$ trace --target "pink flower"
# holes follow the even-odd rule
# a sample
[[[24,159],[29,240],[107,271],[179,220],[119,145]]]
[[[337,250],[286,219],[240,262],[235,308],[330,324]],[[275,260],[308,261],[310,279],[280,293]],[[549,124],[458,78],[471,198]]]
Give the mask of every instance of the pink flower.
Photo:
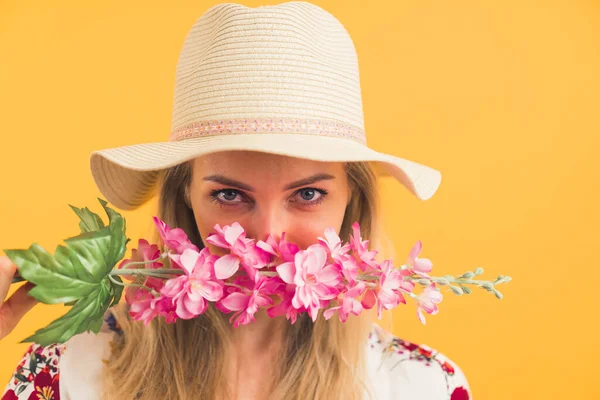
[[[175,251],[179,254],[183,253],[184,249],[193,249],[198,251],[198,247],[192,244],[184,230],[180,228],[171,229],[165,222],[154,216],[153,220],[158,230],[163,241],[167,247]]]
[[[287,241],[285,238],[285,232],[281,234],[281,238],[278,242],[273,236],[274,235],[269,235],[266,241],[259,240],[256,244],[256,246],[268,253],[274,256],[283,262],[289,262],[294,260],[295,254],[299,251],[299,247],[295,244]]]
[[[324,300],[329,300],[336,297],[338,293],[336,286],[341,282],[341,278],[339,270],[337,266],[333,264],[326,265],[327,261],[327,253],[323,246],[319,244],[310,245],[306,250],[301,250],[295,255],[294,262],[283,263],[276,267],[277,272],[283,281],[287,283],[296,285],[294,296],[292,300],[292,305],[298,309],[302,307],[307,308],[310,315],[314,322],[318,315],[318,311],[321,307]]]
[[[133,292],[128,301],[129,307],[129,314],[133,320],[139,320],[143,321],[144,325],[148,325],[148,323],[158,315],[157,311],[152,307],[152,300],[154,300],[154,296],[149,292],[145,290],[141,290],[139,291]]]
[[[138,247],[131,250],[132,255],[131,258],[122,260],[116,268],[120,269],[124,268],[129,269],[154,269],[162,267],[162,263],[158,261],[142,265],[131,265],[127,266],[125,265],[131,262],[147,262],[158,259],[161,253],[157,245],[150,245],[148,241],[144,239],[138,239]],[[122,275],[125,279],[134,281],[136,279],[136,275]]]
[[[154,277],[145,277],[143,284],[144,286],[157,292],[158,293],[163,286],[165,282],[163,279]],[[133,303],[136,295],[138,291],[144,292],[148,292],[148,290],[134,286],[130,286],[125,288],[125,298],[128,304]]]
[[[350,244],[351,248],[359,260],[371,267],[375,267],[377,263],[375,258],[378,253],[379,252],[375,250],[371,251],[368,248],[368,240],[363,241],[361,235],[360,230],[360,226],[356,221],[352,225],[353,233],[350,237]]]
[[[412,281],[415,274],[428,279],[432,266],[431,260],[418,258],[423,247],[419,240],[411,250],[405,267],[395,268],[390,259],[379,264],[375,259],[378,252],[369,250],[367,240],[362,240],[359,223],[353,223],[349,243],[343,243],[334,228],[327,228],[316,243],[303,250],[285,239],[285,232],[279,239],[271,233],[263,242],[248,238],[240,223],[214,227],[216,233],[209,235],[206,242],[229,251],[221,257],[211,254],[208,248],[200,250],[190,242],[183,229],[173,229],[155,216],[154,221],[166,246],[173,251],[168,253],[174,273],[184,272],[170,279],[151,277],[150,274],[158,275],[158,271],[147,271],[144,288],[132,286],[126,288],[125,297],[130,307],[129,313],[133,319],[148,323],[157,316],[163,316],[168,323],[174,323],[178,318],[191,319],[205,312],[209,302],[214,302],[216,308],[225,313],[233,313],[229,320],[235,327],[252,322],[260,308],[265,308],[269,317],[284,316],[292,323],[296,323],[299,314],[306,312],[315,322],[320,309],[324,309],[323,317],[327,320],[337,314],[341,322],[346,322],[350,315],[358,315],[364,310],[377,306],[378,317],[382,319],[382,312],[406,303],[405,293],[416,301],[418,318],[425,325],[424,312],[436,315],[442,296],[434,283],[426,287],[420,295],[412,294],[415,285]],[[159,247],[140,238],[137,249],[132,249],[132,257],[119,263],[119,269],[132,261],[142,261],[147,269],[155,269],[163,266]],[[241,266],[246,273],[236,274]],[[280,298],[275,306],[274,295]],[[333,298],[337,303],[330,307]]]
[[[172,299],[163,295],[161,295],[153,301],[153,308],[157,311],[158,315],[164,317],[166,323],[175,323],[178,317],[176,311],[176,307]]]
[[[336,232],[333,228],[327,228],[324,232],[325,238],[318,237],[318,241],[329,250],[329,253],[332,259],[336,261],[342,256],[347,254],[351,247],[350,243],[343,244],[340,238]]]
[[[267,313],[270,318],[273,318],[278,316],[285,315],[287,320],[289,320],[293,325],[296,321],[298,316],[302,312],[306,311],[304,307],[301,307],[301,309],[296,309],[292,304],[292,299],[295,293],[295,285],[291,284],[287,284],[283,283],[285,288],[281,292],[277,293],[281,299],[280,303],[268,309]]]
[[[414,271],[414,273],[423,277],[429,278],[428,272],[432,271],[432,262],[428,259],[422,259],[417,256],[421,253],[422,248],[422,244],[420,239],[412,248],[407,260],[407,265],[410,270]]]
[[[330,319],[337,309],[340,321],[345,322],[350,314],[358,315],[363,311],[363,307],[358,299],[358,298],[364,291],[366,287],[365,282],[358,282],[356,285],[345,292],[340,293],[338,296],[338,306],[327,309],[323,314],[326,320]]]
[[[354,285],[360,271],[359,263],[356,258],[352,255],[348,254],[344,254],[337,257],[336,262],[342,274],[348,281],[352,285]]]
[[[155,295],[159,295],[159,291],[165,284],[164,280],[160,278],[150,277],[146,277],[143,284],[146,287],[150,290],[133,286],[126,287],[125,292],[125,299],[129,307],[129,315],[135,320],[142,320],[146,326],[152,319],[158,315],[158,311],[155,307],[156,303],[156,299]]]
[[[401,270],[394,267],[391,260],[385,260],[379,267],[381,272],[379,275],[379,281],[376,288],[367,290],[362,305],[369,310],[376,302],[378,307],[378,318],[381,319],[383,308],[388,310],[397,306],[401,303],[406,304],[406,301],[402,294],[402,291],[408,292],[412,292],[415,286],[412,282],[403,280],[403,276],[410,275],[410,272],[406,270]]]
[[[230,322],[232,321],[234,327],[241,325],[247,324],[255,320],[254,314],[258,311],[259,308],[271,306],[273,304],[273,300],[270,296],[278,285],[271,279],[262,275],[257,270],[251,281],[251,288],[247,288],[242,291],[236,291],[230,294],[219,301],[219,309],[225,312],[236,311],[230,318]],[[250,281],[247,277],[244,277],[247,283]]]
[[[192,249],[186,249],[181,255],[175,254],[169,255],[172,260],[183,267],[185,274],[168,280],[160,292],[166,297],[171,298],[176,307],[177,316],[183,319],[191,319],[205,312],[208,305],[206,301],[218,301],[223,295],[223,285],[215,279],[213,266],[218,256],[211,255],[207,247],[198,252]]]
[[[333,228],[328,228],[324,231],[325,235],[325,238],[318,237],[319,243],[325,247],[326,247],[332,260],[337,264],[344,277],[353,285],[360,269],[357,259],[354,255],[348,253],[352,248],[350,243],[343,244],[338,235]]]
[[[147,290],[141,289],[131,294],[128,301],[129,305],[129,314],[133,320],[141,320],[145,325],[149,324],[151,320],[158,316],[164,316],[167,323],[174,323],[177,318],[172,300],[162,295],[155,296]]]
[[[443,297],[442,293],[437,290],[435,283],[433,283],[426,287],[421,294],[417,295],[416,299],[417,305],[417,315],[422,324],[426,324],[426,321],[422,311],[424,311],[429,314],[433,315],[437,314],[439,310],[437,304],[441,302]]]
[[[218,223],[213,227],[218,233],[212,234],[205,240],[213,245],[230,250],[230,254],[222,255],[215,263],[215,271],[217,279],[227,279],[237,272],[241,262],[249,276],[253,276],[255,269],[260,269],[267,265],[270,261],[270,255],[260,248],[256,246],[253,239],[246,239],[244,230],[239,223],[235,222],[230,226],[224,226],[222,229]]]

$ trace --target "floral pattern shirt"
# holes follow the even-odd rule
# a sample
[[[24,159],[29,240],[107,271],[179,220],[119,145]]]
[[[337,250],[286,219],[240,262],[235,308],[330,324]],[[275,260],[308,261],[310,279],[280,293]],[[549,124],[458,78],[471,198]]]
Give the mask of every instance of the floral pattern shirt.
[[[98,334],[87,332],[75,336],[63,344],[54,344],[47,346],[32,344],[19,362],[4,391],[0,400],[93,400],[98,399],[100,376],[104,360],[110,356],[110,346],[116,335],[123,335],[110,310],[104,315],[104,324]],[[461,369],[452,361],[437,351],[425,345],[419,345],[394,336],[374,323],[368,341],[367,364],[370,381],[370,392],[372,400],[472,400],[472,395],[468,383]],[[370,398],[365,393],[365,400]]]

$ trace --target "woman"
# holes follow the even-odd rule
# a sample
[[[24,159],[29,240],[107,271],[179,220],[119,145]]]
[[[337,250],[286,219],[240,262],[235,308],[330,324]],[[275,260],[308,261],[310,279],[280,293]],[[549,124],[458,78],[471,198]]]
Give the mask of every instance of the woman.
[[[227,225],[237,221],[245,228],[248,237],[263,239],[267,234],[282,235],[302,248],[314,243],[327,227],[334,227],[343,241],[348,241],[353,221],[360,223],[362,237],[380,249],[377,176],[392,175],[421,201],[430,198],[440,184],[440,172],[423,165],[372,150],[366,146],[357,59],[352,40],[339,21],[325,10],[308,2],[288,2],[277,5],[251,8],[229,2],[208,9],[195,23],[185,41],[177,67],[172,130],[168,142],[138,144],[92,152],[91,168],[96,184],[108,201],[122,209],[133,210],[158,195],[158,217],[171,226],[183,228],[196,247],[203,248],[214,224]],[[270,318],[262,308],[252,323],[232,329],[228,316],[212,306],[200,317],[171,324],[158,317],[147,326],[133,319],[124,302],[108,311],[100,334],[82,333],[64,343],[48,346],[32,345],[6,388],[3,399],[40,398],[86,399],[226,399],[470,399],[469,387],[461,370],[451,361],[433,349],[396,338],[372,323],[370,313],[350,317],[345,323],[320,316],[316,321],[302,314],[293,325],[283,316]],[[0,338],[6,335],[36,302],[27,296],[28,283],[3,304],[0,310]],[[5,257],[0,264],[0,299],[4,299],[16,267]],[[209,244],[210,251],[219,255],[219,249]]]

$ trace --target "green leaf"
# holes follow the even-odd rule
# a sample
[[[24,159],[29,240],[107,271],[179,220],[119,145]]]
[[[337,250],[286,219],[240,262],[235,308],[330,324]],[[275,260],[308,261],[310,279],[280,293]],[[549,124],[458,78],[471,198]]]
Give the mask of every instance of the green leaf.
[[[90,211],[87,207],[83,208],[78,208],[69,204],[69,205],[79,217],[81,221],[79,225],[82,232],[87,232],[96,231],[101,229],[105,226],[102,220],[99,215]]]
[[[106,258],[110,267],[107,271],[107,273],[111,271],[114,265],[124,257],[126,250],[126,244],[130,241],[126,236],[126,221],[121,215],[109,207],[107,207],[107,202],[99,198],[98,199],[108,216],[110,222],[109,226],[111,239],[110,249]]]
[[[26,385],[22,385],[17,389],[16,394],[18,397],[27,387]]]
[[[15,378],[16,378],[22,382],[28,382],[27,376],[26,378],[24,375],[17,373],[16,375],[15,373]]]
[[[54,258],[38,245],[34,243],[26,250],[5,250],[6,255],[16,264],[22,277],[36,285],[29,293],[33,297],[46,304],[53,304],[69,302],[83,297],[96,289],[99,283],[79,279],[72,265],[59,264]]]
[[[5,250],[6,255],[18,266],[19,274],[25,279],[37,285],[29,292],[31,296],[46,304],[71,303],[86,296],[97,288],[99,284],[123,257],[126,251],[125,220],[117,212],[106,206],[106,202],[99,199],[110,220],[109,226],[104,226],[96,231],[87,231],[65,240],[66,246],[57,246],[54,256],[45,251],[42,247],[35,243],[26,250]],[[86,229],[93,226],[94,219],[85,213]],[[120,289],[112,292],[120,298]],[[97,227],[104,224],[96,224]]]
[[[121,298],[123,290],[124,290],[124,286],[119,285],[112,282],[111,281],[112,288],[113,294],[112,292],[113,300],[111,304],[110,304],[109,308],[114,306],[117,305]],[[119,276],[113,276],[113,280],[114,279],[122,283],[123,282],[121,277]]]
[[[100,282],[114,266],[118,260],[114,261],[107,258],[110,251],[113,239],[110,232],[110,227],[104,227],[100,231],[83,233],[77,236],[65,240],[66,246],[69,251],[65,254],[69,256],[70,265],[72,264],[75,272],[78,272],[89,277],[92,282]]]
[[[49,254],[42,247],[35,243],[25,250],[5,250],[5,254],[17,265],[20,276],[36,285],[28,293],[42,303],[51,304],[64,303],[72,307],[68,312],[21,342],[33,341],[43,345],[54,343],[63,343],[73,336],[86,331],[98,333],[103,323],[103,316],[108,308],[119,303],[124,287],[110,280],[108,275],[118,261],[124,257],[127,243],[131,240],[126,237],[126,221],[120,214],[108,207],[106,201],[98,198],[109,219],[107,227],[100,217],[86,208],[71,207],[80,218],[81,234],[64,240],[65,246],[57,246],[54,255]],[[115,281],[122,283],[121,277],[114,277]]]
[[[46,327],[36,331],[34,335],[28,337],[20,342],[34,342],[44,346],[54,343],[63,343],[75,335],[90,330],[95,333],[98,333],[103,322],[103,316],[108,307],[111,302],[110,287],[110,283],[107,279],[99,284],[97,289],[80,300],[64,315],[52,322]]]

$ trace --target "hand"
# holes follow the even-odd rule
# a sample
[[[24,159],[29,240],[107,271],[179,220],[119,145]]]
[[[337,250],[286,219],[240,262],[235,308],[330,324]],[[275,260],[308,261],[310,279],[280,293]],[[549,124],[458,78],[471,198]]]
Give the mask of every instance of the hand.
[[[28,292],[35,286],[31,283],[27,282],[13,293],[10,298],[6,299],[10,287],[17,268],[15,264],[6,256],[0,256],[0,340],[9,334],[16,326],[23,316],[37,304],[38,300],[28,295]]]

